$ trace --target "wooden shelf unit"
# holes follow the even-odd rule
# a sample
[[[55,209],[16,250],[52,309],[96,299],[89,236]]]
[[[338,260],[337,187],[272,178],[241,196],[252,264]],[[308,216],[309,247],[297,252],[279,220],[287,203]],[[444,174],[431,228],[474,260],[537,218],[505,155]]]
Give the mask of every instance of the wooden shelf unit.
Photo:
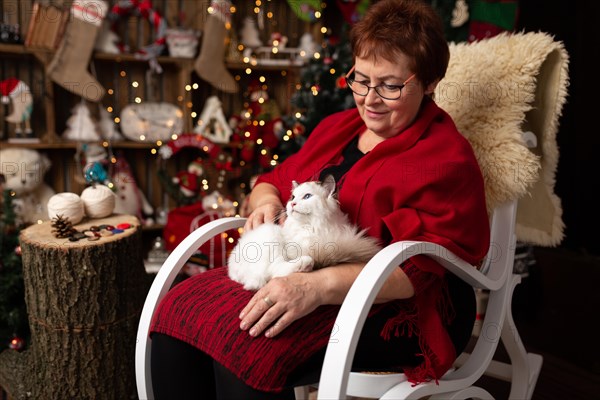
[[[283,115],[291,111],[290,99],[299,81],[301,66],[253,65],[238,61],[225,61],[225,66],[239,83],[240,93],[222,93],[198,77],[194,70],[194,59],[162,56],[156,60],[162,69],[162,74],[153,73],[149,63],[133,54],[111,54],[95,52],[90,61],[90,71],[108,92],[99,103],[87,103],[94,117],[98,117],[100,107],[112,110],[111,117],[117,117],[123,108],[140,97],[140,101],[165,101],[176,105],[184,111],[184,132],[191,132],[207,98],[214,95],[220,98],[226,117],[242,113],[245,109],[246,96],[245,89],[251,81],[266,77],[269,94],[277,103]],[[30,84],[34,98],[32,125],[34,135],[40,139],[40,143],[12,143],[5,139],[14,136],[13,127],[3,121],[10,107],[0,104],[0,148],[23,147],[41,151],[51,159],[52,167],[44,179],[58,192],[68,191],[79,193],[86,187],[75,155],[83,144],[61,138],[67,122],[80,98],[55,84],[46,76],[45,71],[55,54],[54,50],[11,44],[0,43],[0,80],[13,76]],[[157,176],[161,160],[153,152],[159,148],[155,143],[138,142],[125,140],[102,144],[115,154],[126,158],[132,168],[137,183],[155,208],[165,205],[163,191]],[[316,25],[300,21],[286,2],[270,2],[264,5],[273,12],[273,23],[267,24],[261,34],[265,44],[272,32],[278,31],[289,37],[288,46],[296,46],[302,34],[311,28],[314,34]],[[170,26],[177,26],[179,16],[184,14],[193,20],[192,27],[200,32],[206,19],[206,8],[210,2],[169,2],[155,2]],[[132,17],[125,24],[127,43],[133,50],[152,41],[148,22]],[[239,32],[247,15],[256,18],[253,3],[236,5],[232,26]],[[27,30],[34,0],[24,0],[19,3],[15,22],[19,22],[23,33]],[[169,161],[168,171],[173,174],[185,168],[194,155],[192,150]],[[224,151],[234,151],[235,146],[223,146]],[[110,7],[117,1],[109,0]],[[188,91],[187,85],[196,87]]]

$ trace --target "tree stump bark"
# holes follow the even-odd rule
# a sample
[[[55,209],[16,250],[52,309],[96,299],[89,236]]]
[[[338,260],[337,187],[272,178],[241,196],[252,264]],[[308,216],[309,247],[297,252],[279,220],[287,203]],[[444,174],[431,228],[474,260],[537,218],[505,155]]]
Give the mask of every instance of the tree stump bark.
[[[128,215],[113,215],[107,218],[88,220],[74,227],[80,232],[93,226],[127,223],[132,227],[120,232],[91,242],[85,238],[76,242],[54,238],[50,221],[34,225],[22,231],[21,242],[26,300],[31,336],[30,348],[22,353],[6,349],[0,356],[0,384],[13,399],[136,399],[134,354],[138,321],[148,288],[149,280],[143,265],[141,229],[138,219]]]

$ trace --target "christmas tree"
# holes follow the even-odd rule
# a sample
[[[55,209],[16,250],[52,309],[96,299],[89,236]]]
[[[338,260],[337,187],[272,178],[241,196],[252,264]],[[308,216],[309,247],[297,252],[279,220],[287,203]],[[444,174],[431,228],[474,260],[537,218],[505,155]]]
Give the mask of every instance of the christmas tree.
[[[29,335],[26,311],[22,270],[19,242],[19,228],[15,223],[15,213],[12,200],[13,191],[3,190],[2,214],[0,216],[0,351],[6,346],[19,349],[22,339]]]
[[[92,118],[90,111],[86,104],[83,101],[75,106],[72,111],[72,115],[66,120],[67,128],[62,136],[65,139],[86,142],[92,142],[100,140],[100,136],[98,133],[96,124]]]
[[[347,25],[340,37],[331,35],[326,37],[321,51],[311,58],[307,65],[301,71],[301,83],[291,99],[291,103],[294,109],[291,114],[282,117],[287,129],[286,137],[280,142],[278,153],[281,160],[294,153],[302,146],[307,138],[320,121],[329,115],[355,106],[352,93],[347,87],[344,75],[352,68],[352,58],[351,47],[346,35]]]

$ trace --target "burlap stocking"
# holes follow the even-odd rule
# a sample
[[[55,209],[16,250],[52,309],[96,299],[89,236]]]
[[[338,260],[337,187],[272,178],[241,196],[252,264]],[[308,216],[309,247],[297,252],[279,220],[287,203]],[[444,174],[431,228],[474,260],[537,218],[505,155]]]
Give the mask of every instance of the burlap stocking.
[[[60,46],[51,62],[47,68],[47,74],[50,79],[67,90],[93,102],[99,102],[105,94],[105,89],[88,71],[89,62],[94,46],[97,34],[107,13],[107,3],[102,0],[80,0],[73,3],[71,7],[71,16]]]
[[[214,11],[208,17],[202,35],[202,43],[200,54],[197,58],[194,65],[195,70],[200,77],[216,88],[225,92],[231,93],[235,93],[239,91],[238,84],[226,68],[224,63],[225,45],[227,34],[225,24],[230,21],[230,10],[231,4],[228,0],[212,1],[211,6]]]

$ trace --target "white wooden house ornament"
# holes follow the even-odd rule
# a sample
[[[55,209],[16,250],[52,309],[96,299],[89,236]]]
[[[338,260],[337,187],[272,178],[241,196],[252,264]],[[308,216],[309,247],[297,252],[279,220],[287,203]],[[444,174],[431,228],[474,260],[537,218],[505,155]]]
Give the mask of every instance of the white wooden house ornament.
[[[217,96],[210,96],[206,101],[204,107],[197,124],[193,132],[199,134],[215,143],[228,143],[232,134],[232,129],[228,123],[224,115],[221,102]]]

